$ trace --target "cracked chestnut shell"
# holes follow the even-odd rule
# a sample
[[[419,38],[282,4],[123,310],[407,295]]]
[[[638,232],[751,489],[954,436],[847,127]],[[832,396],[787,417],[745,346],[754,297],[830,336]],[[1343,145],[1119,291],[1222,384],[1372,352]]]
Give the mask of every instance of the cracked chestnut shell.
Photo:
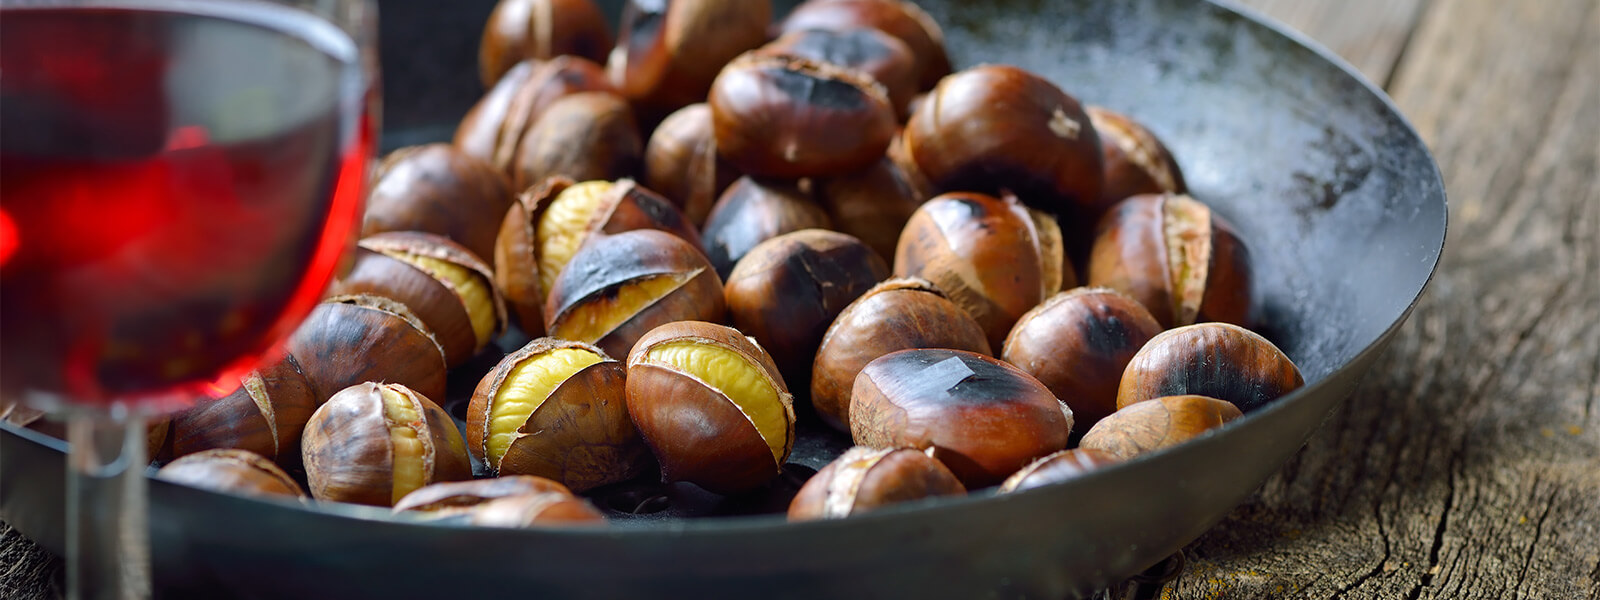
[[[245,375],[238,389],[222,397],[200,401],[190,408],[172,416],[168,435],[172,456],[180,457],[209,450],[232,448],[246,450],[283,465],[299,465],[301,432],[318,404],[316,394],[294,357],[286,354],[281,360]]]
[[[406,512],[440,517],[471,512],[474,507],[500,498],[549,492],[571,495],[571,490],[555,480],[529,475],[505,475],[486,479],[438,482],[426,485],[411,492],[394,504],[392,511],[396,513]]]
[[[608,75],[615,86],[646,115],[664,115],[689,104],[704,101],[713,81],[723,67],[737,56],[766,42],[766,27],[773,17],[770,0],[667,0],[646,2],[630,0],[623,7],[617,42],[607,60]]]
[[[816,198],[827,214],[835,230],[854,236],[875,250],[886,261],[893,260],[901,231],[926,198],[916,190],[899,167],[885,157],[864,170],[843,175],[816,179]]]
[[[180,457],[164,466],[155,474],[158,478],[193,487],[234,494],[254,496],[284,496],[303,499],[308,498],[304,490],[286,473],[270,460],[245,449],[211,449]]]
[[[644,157],[644,180],[649,187],[666,197],[697,227],[704,224],[714,202],[742,173],[718,155],[712,130],[710,107],[703,102],[686,106],[668,115],[653,131],[646,145]]]
[[[1206,321],[1219,321],[1247,327],[1252,324],[1254,309],[1253,269],[1249,250],[1231,226],[1204,204],[1186,195],[1138,195],[1118,203],[1099,223],[1088,265],[1088,285],[1119,290],[1142,303],[1164,327],[1171,328]]]
[[[319,500],[345,502],[389,507],[411,492],[433,482],[471,479],[472,471],[466,447],[455,424],[448,414],[430,399],[401,384],[365,382],[341,390],[315,412],[306,427],[301,446],[311,495]]]
[[[638,168],[643,152],[643,143],[632,110],[624,99],[612,92],[592,91],[565,96],[549,104],[518,143],[509,167],[514,189],[526,189],[552,176],[564,176],[576,181],[609,180],[632,176]]]
[[[772,360],[759,345],[736,330],[718,324],[695,321],[680,321],[657,327],[638,341],[628,359],[627,388],[628,413],[658,460],[665,480],[690,482],[718,494],[734,494],[752,490],[776,479],[795,442],[793,399]]]
[[[812,407],[823,421],[838,430],[849,432],[851,395],[856,377],[871,360],[895,351],[914,348],[951,348],[989,355],[992,350],[980,325],[967,313],[948,299],[929,281],[913,278],[893,278],[874,286],[846,307],[825,331],[813,362],[810,386]]]
[[[1053,296],[1024,315],[1010,331],[1000,357],[1034,376],[1072,409],[1079,428],[1087,428],[1117,409],[1117,393],[1123,371],[1134,356],[1149,340],[1161,332],[1162,328],[1144,307],[1130,297],[1106,288],[1077,288]]]
[[[1006,479],[997,489],[997,493],[1009,493],[1078,478],[1088,473],[1120,462],[1121,458],[1101,450],[1089,448],[1076,448],[1059,451],[1041,458],[1027,465]]]
[[[446,368],[443,349],[417,315],[398,301],[368,294],[329,297],[318,305],[286,342],[286,351],[299,361],[303,373],[317,394],[317,405],[321,406],[332,395],[350,386],[369,381],[400,383],[428,397],[444,397]]]
[[[1047,80],[1016,67],[985,64],[945,77],[911,116],[902,132],[905,157],[938,192],[955,190],[994,193],[1007,188],[1029,205],[1069,222],[1092,221],[1106,208],[1101,202],[1104,175],[1100,141],[1088,117],[1077,100]]]
[[[788,519],[792,521],[842,518],[890,505],[941,496],[965,495],[966,489],[953,473],[941,463],[920,451],[902,448],[870,448],[858,446],[849,449],[810,478],[793,499],[788,510]]]
[[[889,274],[888,266],[873,250],[849,235],[818,229],[808,229],[782,235],[763,242],[739,261],[723,287],[731,324],[757,340],[770,354],[786,381],[810,382],[812,363],[825,331],[843,309]]]
[[[1090,105],[1084,108],[1101,140],[1105,178],[1101,201],[1104,206],[1110,206],[1126,198],[1141,194],[1186,193],[1186,186],[1179,166],[1166,146],[1148,129],[1127,115],[1102,107]]]
[[[847,30],[865,27],[880,30],[902,41],[915,57],[918,89],[930,89],[951,72],[951,63],[945,49],[943,33],[937,22],[913,3],[899,0],[812,0],[798,5],[781,24],[780,31],[784,33],[807,30]]]
[[[363,237],[390,231],[420,231],[442,235],[463,246],[481,259],[492,259],[495,236],[503,216],[513,202],[515,197],[505,176],[486,161],[467,154],[451,145],[438,143],[395,150],[386,157],[366,199],[366,209],[361,231]]]
[[[489,162],[511,182],[517,152],[525,137],[552,103],[564,97],[583,92],[617,92],[607,79],[603,67],[589,60],[574,56],[559,56],[547,61],[531,59],[516,63],[466,114],[458,125],[453,143],[464,152]],[[527,186],[513,186],[513,192]]]
[[[854,381],[849,415],[852,437],[857,445],[876,447],[899,447],[926,450],[955,474],[969,490],[997,484],[1033,460],[1066,447],[1073,424],[1072,411],[1030,375],[1012,365],[976,353],[946,349],[910,349],[887,354],[868,363]]]
[[[701,245],[720,277],[726,279],[740,260],[760,243],[783,234],[806,229],[829,229],[832,223],[823,208],[812,199],[809,193],[793,182],[743,176],[728,187],[714,206],[702,230]]]
[[[812,29],[785,32],[775,40],[757,49],[755,53],[766,56],[782,55],[798,57],[858,71],[869,76],[883,86],[898,117],[907,116],[909,102],[919,91],[916,57],[904,42],[880,30],[868,27],[836,30]]]
[[[649,467],[648,452],[629,417],[625,397],[626,365],[613,359],[592,345],[540,337],[502,359],[479,383],[469,403],[466,424],[469,451],[498,475],[533,475],[557,481],[578,492],[632,478]]]
[[[603,61],[612,44],[609,26],[599,7],[591,0],[499,0],[489,16],[480,40],[479,57],[480,79],[485,88],[490,87],[517,62],[526,59],[549,59],[562,55],[573,55],[596,61]]]
[[[882,158],[898,128],[894,108],[883,86],[866,74],[834,65],[792,56],[747,54],[728,64],[716,78],[708,97],[717,152],[744,174],[788,178],[836,175],[863,169]]]
[[[1117,402],[1119,410],[1156,397],[1196,394],[1228,401],[1243,410],[1253,410],[1302,386],[1305,382],[1296,365],[1273,344],[1258,334],[1238,326],[1224,323],[1203,323],[1165,331],[1153,338],[1133,356],[1123,373],[1118,389]]]
[[[1101,451],[1123,460],[1183,443],[1242,416],[1241,410],[1228,401],[1197,395],[1177,395],[1156,398],[1123,408],[1097,423],[1083,437],[1078,448]]]

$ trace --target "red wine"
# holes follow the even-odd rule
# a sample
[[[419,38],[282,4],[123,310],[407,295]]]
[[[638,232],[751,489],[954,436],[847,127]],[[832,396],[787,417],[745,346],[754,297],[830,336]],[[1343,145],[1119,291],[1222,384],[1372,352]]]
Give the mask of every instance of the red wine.
[[[147,0],[93,6],[0,9],[0,349],[0,400],[26,398],[94,405],[180,401],[236,378],[265,359],[317,302],[354,232],[372,133],[363,114],[366,90],[356,47],[347,33],[305,12],[270,4],[191,3]]]

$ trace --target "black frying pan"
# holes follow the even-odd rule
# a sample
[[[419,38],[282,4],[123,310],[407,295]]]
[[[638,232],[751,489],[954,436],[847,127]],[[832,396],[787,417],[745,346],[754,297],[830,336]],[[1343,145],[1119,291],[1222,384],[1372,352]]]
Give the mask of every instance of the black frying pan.
[[[611,510],[660,494],[655,518],[620,519],[610,530],[498,530],[391,521],[385,511],[343,506],[316,508],[223,495],[151,481],[151,534],[157,585],[166,592],[247,597],[500,597],[507,593],[545,597],[917,597],[922,598],[1059,597],[1083,594],[1138,572],[1195,539],[1251,493],[1297,449],[1335,404],[1348,395],[1407,315],[1438,261],[1447,211],[1440,175],[1423,143],[1384,95],[1342,62],[1291,32],[1234,8],[1183,0],[1087,0],[976,2],[921,1],[944,26],[957,64],[1013,63],[1045,75],[1084,101],[1126,111],[1151,127],[1173,149],[1195,194],[1236,224],[1256,258],[1269,326],[1263,331],[1301,365],[1309,385],[1200,440],[1061,484],[1016,494],[924,502],[840,521],[788,524],[779,515],[730,516],[766,510],[848,442],[818,434],[799,446],[790,473],[766,498],[723,499],[680,486],[623,485],[596,499]],[[474,47],[489,3],[384,2],[387,146],[442,138],[477,94]],[[5,425],[0,432],[0,517],[47,547],[61,551],[63,447],[55,441]]]

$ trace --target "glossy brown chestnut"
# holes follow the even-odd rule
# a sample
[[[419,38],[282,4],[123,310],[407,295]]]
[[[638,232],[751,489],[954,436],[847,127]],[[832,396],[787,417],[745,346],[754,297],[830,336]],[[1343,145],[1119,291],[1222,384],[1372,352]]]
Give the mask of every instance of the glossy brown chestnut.
[[[1029,205],[1067,221],[1092,220],[1102,212],[1101,195],[1104,177],[1100,141],[1090,121],[1078,101],[1047,80],[1016,67],[986,64],[944,78],[908,121],[903,132],[905,156],[938,192],[958,190],[995,193],[1008,188]]]
[[[867,364],[854,382],[849,417],[854,443],[874,447],[904,447],[930,451],[930,455],[948,467],[969,490],[1000,484],[1007,477],[1035,459],[1066,447],[1073,423],[1072,411],[1032,376],[1007,363],[972,352],[944,349],[909,349],[887,354]]]
[[[902,41],[916,57],[918,88],[932,89],[940,79],[951,72],[951,64],[945,49],[942,30],[933,19],[913,3],[899,0],[812,0],[797,6],[780,26],[784,33],[811,29],[838,30],[866,27],[880,30]]]
[[[239,449],[211,449],[183,456],[162,467],[157,474],[158,478],[193,487],[234,494],[257,496],[284,496],[304,499],[308,497],[304,490],[286,473],[270,460],[247,450]]]
[[[1127,294],[1146,306],[1164,327],[1177,327],[1203,321],[1219,321],[1249,327],[1253,317],[1253,272],[1250,252],[1231,226],[1202,203],[1184,195],[1137,195],[1116,205],[1100,222],[1089,260],[1088,285],[1112,288]]]
[[[556,481],[541,477],[526,475],[507,475],[486,479],[438,482],[430,484],[413,491],[395,503],[392,509],[395,513],[405,512],[435,516],[445,516],[470,512],[474,507],[499,498],[549,492],[571,495],[570,489]]]
[[[718,153],[745,174],[789,178],[836,175],[864,169],[882,158],[898,128],[893,106],[883,86],[864,73],[826,63],[784,55],[762,55],[752,52],[729,62],[713,83],[708,99]]]
[[[631,109],[620,96],[607,92],[583,92],[560,98],[549,105],[520,141],[511,164],[511,173],[514,189],[525,189],[553,176],[564,176],[576,181],[609,180],[632,176],[637,170],[643,151],[643,143]]]
[[[887,261],[893,260],[900,233],[913,214],[925,199],[912,185],[898,166],[885,157],[863,171],[816,180],[817,200],[823,207],[835,229],[860,239]]]
[[[377,381],[399,383],[430,397],[444,397],[446,365],[442,348],[419,318],[403,304],[379,295],[333,296],[319,304],[286,342],[286,351],[299,361],[303,372],[317,394],[317,405],[321,406],[334,393],[359,383]]]
[[[437,143],[400,149],[388,155],[368,195],[361,235],[366,236],[392,231],[420,231],[442,235],[465,247],[475,255],[486,260],[492,259],[495,237],[505,212],[515,200],[508,180],[489,163],[465,153],[451,145]]]
[[[1126,198],[1139,194],[1186,193],[1186,186],[1176,160],[1160,139],[1142,125],[1124,114],[1102,107],[1092,105],[1084,107],[1100,138],[1106,179],[1102,191],[1102,205],[1109,207]]]
[[[792,182],[755,178],[747,176],[738,179],[725,191],[714,206],[702,230],[701,245],[719,276],[725,279],[730,275],[735,265],[753,248],[762,242],[780,235],[805,229],[828,229],[833,225],[822,207],[813,200],[808,192]]]
[[[965,494],[966,489],[949,469],[923,452],[904,448],[872,448],[857,446],[849,449],[810,478],[790,503],[788,520],[836,519],[867,512],[885,506],[935,497]]]
[[[317,396],[294,357],[286,355],[278,361],[245,375],[238,389],[225,396],[200,401],[190,408],[172,416],[169,432],[172,456],[180,457],[208,450],[231,448],[247,450],[283,465],[299,465],[302,429],[317,406]]]
[[[430,483],[471,479],[472,471],[465,444],[451,417],[432,400],[401,384],[366,382],[343,389],[315,412],[306,427],[302,443],[302,454],[311,493],[318,500],[344,502],[389,507],[409,493]]]
[[[1120,462],[1120,458],[1100,450],[1085,448],[1076,448],[1056,452],[1041,458],[1024,467],[1006,479],[997,489],[997,493],[1009,493],[1069,480],[1077,478],[1089,472]]]
[[[505,174],[508,180],[512,179],[515,155],[525,136],[552,103],[566,96],[583,92],[616,92],[607,79],[603,67],[589,60],[573,56],[559,56],[548,61],[532,59],[519,62],[464,116],[455,133],[454,144],[469,154],[488,161]],[[513,191],[525,188],[513,186]]]
[[[835,65],[864,73],[883,86],[898,117],[908,116],[908,104],[919,91],[916,57],[904,42],[880,30],[868,27],[851,29],[828,30],[816,29],[789,31],[754,52],[764,56],[787,55]]]
[[[888,265],[873,250],[849,235],[818,229],[807,229],[779,236],[761,243],[740,260],[723,288],[731,324],[757,340],[770,354],[786,381],[810,382],[813,358],[828,327],[846,306],[889,275]]]
[[[713,81],[723,66],[745,51],[754,49],[766,41],[766,27],[773,17],[770,0],[669,0],[650,2],[630,0],[623,7],[617,43],[608,58],[607,67],[610,78],[623,95],[640,107],[641,113],[664,115],[689,104],[704,101]]]
[[[1238,408],[1227,401],[1196,395],[1178,395],[1152,399],[1123,408],[1099,422],[1083,436],[1078,448],[1097,450],[1125,460],[1150,452],[1177,445],[1242,416]]]
[[[1031,211],[1011,197],[1000,199],[981,193],[948,193],[929,200],[914,213],[901,234],[894,259],[894,275],[923,277],[941,288],[952,301],[972,315],[984,329],[991,348],[1000,348],[1013,325],[1022,315],[1061,288],[1065,263],[1060,233],[1051,217]]]
[[[611,34],[603,13],[593,0],[500,0],[490,14],[481,38],[479,50],[480,79],[485,88],[490,87],[517,62],[526,59],[549,59],[562,55],[573,55],[596,61],[603,61],[612,44]]]
[[[1258,334],[1238,326],[1222,323],[1202,323],[1169,330],[1154,337],[1131,359],[1123,373],[1117,395],[1118,409],[1157,397],[1187,394],[1196,394],[1229,401],[1243,410],[1253,410],[1302,386],[1305,381],[1295,364],[1273,344]]]
[[[717,154],[711,123],[710,107],[702,102],[686,106],[667,116],[653,131],[646,146],[644,158],[644,179],[647,185],[667,198],[697,227],[704,224],[714,202],[740,175],[739,171]]]
[[[534,475],[558,481],[577,492],[633,478],[649,466],[648,451],[628,416],[625,394],[626,365],[611,358],[592,345],[540,337],[502,359],[479,383],[469,403],[466,424],[469,452],[481,460],[497,475]]]
[[[1104,288],[1076,288],[1053,296],[1024,315],[1012,329],[1003,346],[1001,357],[1037,378],[1055,395],[1073,409],[1075,420],[1080,429],[1086,429],[1117,409],[1117,390],[1124,370],[1135,354],[1153,337],[1163,330],[1143,306],[1126,295]]]
[[[662,324],[684,320],[720,321],[726,313],[721,280],[698,249],[674,235],[654,230],[638,230],[615,234],[581,247],[553,285],[546,306],[546,329],[552,337],[595,344],[609,355],[624,356],[641,336]]]
[[[474,525],[488,527],[516,528],[555,526],[603,526],[606,522],[604,516],[586,500],[559,492],[540,492],[494,499],[478,505],[471,510],[469,522]]]
[[[914,348],[950,348],[990,355],[992,350],[980,325],[967,313],[948,299],[929,281],[912,278],[894,278],[874,286],[845,308],[825,332],[814,359],[810,385],[812,405],[821,419],[836,429],[849,432],[851,393],[857,376],[871,360],[896,351]]]
[[[772,360],[757,343],[730,327],[699,321],[679,321],[656,328],[640,339],[628,357],[627,400],[629,414],[657,458],[666,481],[688,481],[715,493],[732,494],[753,490],[777,477],[795,442],[793,399]]]

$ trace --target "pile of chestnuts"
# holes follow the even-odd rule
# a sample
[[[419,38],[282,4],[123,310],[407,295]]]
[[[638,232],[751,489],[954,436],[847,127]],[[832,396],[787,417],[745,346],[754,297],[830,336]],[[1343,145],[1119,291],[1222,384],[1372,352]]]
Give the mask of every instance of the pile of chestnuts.
[[[839,518],[899,503],[966,493],[1011,493],[1069,479],[1198,437],[1303,385],[1300,371],[1274,344],[1245,328],[1257,325],[1249,240],[1187,191],[1178,163],[1156,135],[1129,116],[1082,103],[1052,82],[1019,68],[988,64],[954,72],[938,24],[905,0],[810,0],[775,22],[767,0],[630,1],[615,32],[590,0],[501,0],[483,33],[480,67],[487,92],[461,123],[453,142],[396,150],[375,172],[361,239],[325,301],[289,340],[283,359],[244,378],[238,390],[174,416],[155,443],[164,478],[218,489],[392,507],[396,515],[510,527],[604,524],[606,492],[620,486],[682,481],[722,497],[778,496],[790,519]],[[797,464],[791,455],[804,436],[828,437],[841,452],[829,464]]]

